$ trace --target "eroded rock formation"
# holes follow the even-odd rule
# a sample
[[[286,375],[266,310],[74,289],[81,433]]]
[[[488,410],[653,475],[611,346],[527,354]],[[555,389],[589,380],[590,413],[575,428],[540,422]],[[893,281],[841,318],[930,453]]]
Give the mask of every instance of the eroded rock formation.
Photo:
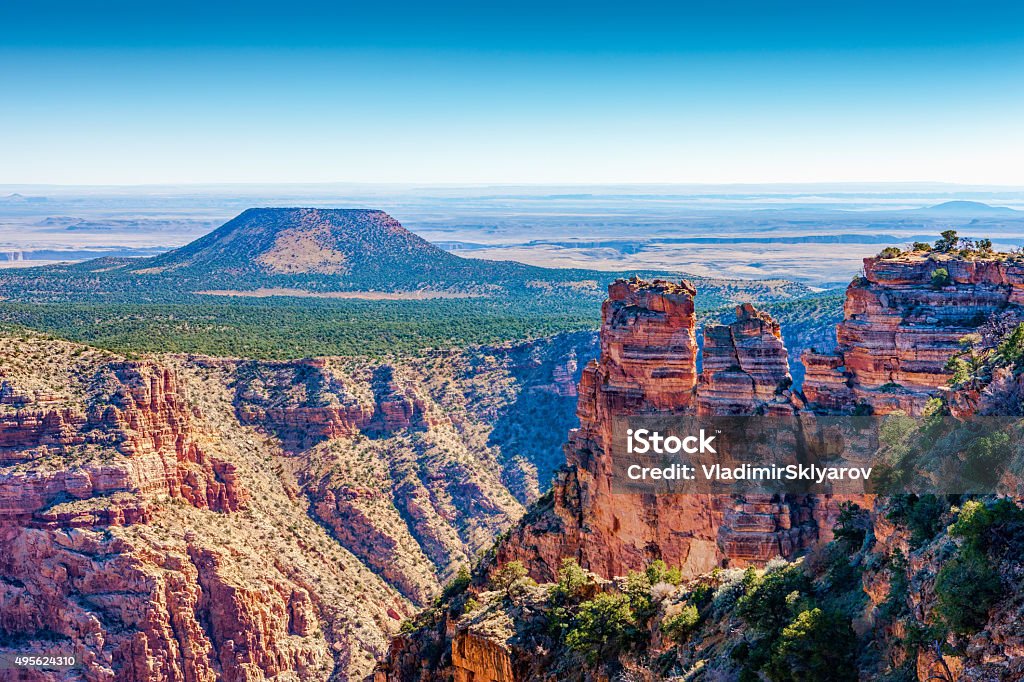
[[[917,415],[931,397],[944,393],[950,373],[945,365],[963,337],[995,313],[1019,312],[1024,281],[1020,263],[905,254],[895,259],[867,259],[866,276],[849,286],[836,354],[805,353],[807,402],[791,389],[786,354],[776,323],[751,307],[740,306],[735,322],[705,328],[703,369],[697,381],[692,286],[662,282],[616,281],[602,310],[601,356],[584,370],[579,389],[580,428],[571,432],[566,449],[567,465],[559,474],[550,496],[529,510],[521,523],[497,545],[494,561],[482,565],[473,600],[497,602],[481,587],[499,566],[520,560],[536,580],[553,582],[562,559],[570,558],[607,579],[646,567],[656,558],[683,569],[683,576],[707,575],[712,567],[762,565],[773,557],[793,558],[815,545],[830,540],[844,501],[875,510],[864,541],[851,547],[859,553],[878,553],[864,574],[863,590],[871,604],[855,626],[858,634],[875,623],[886,630],[877,638],[893,657],[879,665],[910,670],[921,680],[963,674],[965,679],[1018,679],[1021,635],[1011,624],[1019,607],[1011,598],[992,615],[989,628],[971,639],[966,655],[943,655],[941,646],[905,649],[906,621],[883,624],[901,604],[922,621],[935,609],[934,582],[942,557],[953,551],[950,538],[940,533],[927,551],[917,552],[905,566],[907,536],[869,496],[742,496],[617,494],[611,487],[611,424],[616,417],[640,415],[796,415],[810,418],[812,411],[884,413],[900,410]],[[444,677],[505,679],[510,669],[520,680],[539,677],[530,667],[551,654],[542,646],[539,653],[517,649],[537,612],[528,606],[530,587],[525,587],[507,610],[484,608],[493,630],[481,631],[479,611],[440,610],[417,631],[397,640],[390,656],[379,668],[377,680],[440,679]],[[985,387],[952,396],[953,413],[986,412],[1009,396],[1019,405],[1021,375],[1002,367]],[[719,645],[732,657],[729,635],[717,634],[700,642],[711,649]],[[808,570],[821,580],[824,559],[811,556]],[[902,598],[891,581],[905,579],[912,589]],[[661,654],[655,634],[645,657]],[[442,653],[424,665],[425,647]],[[693,655],[692,642],[677,649]],[[948,268],[949,282],[935,269]]]
[[[609,286],[609,298],[602,308],[601,357],[586,368],[580,381],[578,410],[580,428],[571,432],[566,450],[567,466],[556,481],[549,499],[533,510],[498,549],[497,564],[520,559],[537,579],[552,580],[562,558],[573,557],[599,575],[610,577],[643,567],[659,558],[693,576],[724,564],[739,566],[762,563],[776,556],[791,557],[828,534],[840,501],[823,497],[789,496],[653,495],[625,494],[612,490],[612,464],[608,456],[615,417],[643,415],[792,413],[801,403],[790,394],[786,352],[773,319],[750,306],[740,306],[735,323],[705,329],[705,366],[698,386],[694,305],[695,289],[688,283],[621,281]]]
[[[111,362],[98,371],[98,383],[80,404],[70,396],[16,389],[14,379],[3,379],[3,392],[10,410],[0,417],[0,464],[20,463],[0,475],[0,520],[67,527],[110,524],[147,518],[150,499],[158,495],[181,498],[196,507],[220,511],[235,511],[245,502],[245,492],[238,486],[235,465],[209,455],[191,427],[192,416],[173,371],[150,362]],[[111,502],[106,508],[78,514],[73,501],[106,496]],[[47,466],[55,459],[61,464]],[[99,450],[107,456],[95,456]]]
[[[937,254],[909,253],[893,258],[867,258],[864,262],[865,275],[853,281],[847,289],[844,319],[837,329],[837,347],[834,353],[822,354],[807,350],[802,357],[807,372],[802,391],[814,409],[848,412],[858,410],[882,415],[899,410],[909,414],[920,414],[928,400],[941,392],[952,374],[945,366],[965,335],[971,333],[994,314],[1024,304],[1024,263],[1012,260],[966,258]]]
[[[271,473],[273,453],[259,448],[259,434],[238,424],[228,392],[225,368],[212,362],[200,367],[153,360],[129,361],[93,349],[30,335],[2,335],[0,341],[0,655],[74,655],[80,663],[65,678],[127,682],[358,678],[366,674],[402,618],[413,612],[410,603],[337,544],[290,499],[286,482]]]
[[[792,414],[799,405],[799,401],[790,390],[792,379],[789,371],[787,351],[782,341],[780,327],[768,314],[757,310],[750,304],[744,304],[736,308],[736,321],[726,325],[705,326],[700,383],[697,399],[697,413],[704,415]]]

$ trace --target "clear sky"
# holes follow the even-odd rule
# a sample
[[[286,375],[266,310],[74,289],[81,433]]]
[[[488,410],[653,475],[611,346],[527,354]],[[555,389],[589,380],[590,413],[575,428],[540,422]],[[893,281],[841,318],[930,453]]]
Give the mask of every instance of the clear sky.
[[[407,182],[488,183],[931,181],[1024,185],[1024,2],[878,2],[874,0],[643,2],[386,2],[89,0],[0,0],[0,183]]]

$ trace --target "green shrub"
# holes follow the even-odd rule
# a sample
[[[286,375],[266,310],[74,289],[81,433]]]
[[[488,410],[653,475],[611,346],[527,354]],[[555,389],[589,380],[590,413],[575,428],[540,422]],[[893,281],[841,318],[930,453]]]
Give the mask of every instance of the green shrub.
[[[960,386],[969,382],[973,377],[970,364],[962,357],[958,356],[951,356],[945,366],[946,370],[952,372],[952,376],[948,382],[954,386]]]
[[[469,569],[466,565],[462,565],[458,570],[456,575],[444,588],[440,597],[440,602],[446,602],[458,595],[462,594],[471,583],[471,575]]]
[[[997,483],[1005,464],[1009,462],[1012,456],[1012,449],[1011,440],[1008,434],[1002,431],[996,431],[977,437],[963,448],[964,461],[964,475],[971,480],[979,483],[986,488],[993,486]]]
[[[793,564],[787,568],[758,576],[749,581],[746,592],[737,602],[736,613],[751,627],[763,633],[775,633],[782,629],[791,619],[793,610],[801,595],[809,591],[809,581],[799,564]]]
[[[935,243],[934,250],[939,252],[946,253],[956,250],[959,244],[959,238],[957,232],[954,230],[947,230],[940,233],[941,234],[940,238]]]
[[[937,535],[942,528],[942,518],[949,508],[949,504],[945,499],[932,494],[927,494],[920,496],[910,494],[906,495],[893,496],[887,518],[891,521],[905,525],[910,532],[909,542],[911,549],[916,549],[924,545]]]
[[[990,554],[998,554],[1008,550],[1020,554],[1024,549],[1024,512],[1013,500],[1002,498],[989,504],[976,500],[970,500],[964,503],[960,510],[956,520],[949,528],[950,536],[962,539],[964,548]]]
[[[880,427],[879,434],[880,441],[887,447],[891,447],[901,442],[916,429],[917,421],[913,418],[901,412],[894,412],[885,417]]]
[[[746,591],[746,585],[744,581],[745,574],[737,569],[731,569],[713,593],[711,607],[714,613],[721,615],[732,610]]]
[[[933,287],[939,288],[948,286],[952,281],[948,271],[946,268],[941,267],[931,271],[931,283]]]
[[[556,603],[564,603],[576,600],[582,597],[593,583],[591,575],[579,565],[575,559],[567,558],[562,561],[557,582],[550,589],[551,600]]]
[[[999,576],[986,557],[974,548],[966,548],[942,566],[936,577],[935,592],[937,600],[936,611],[942,620],[952,631],[963,634],[971,634],[983,628],[988,620],[988,612],[1002,594]]]
[[[628,648],[636,634],[635,624],[627,596],[601,593],[592,600],[582,603],[577,614],[566,635],[566,645],[571,649],[583,655],[589,663],[594,664],[601,661],[617,658],[618,653]]]
[[[914,251],[929,252],[932,250],[932,246],[930,244],[923,242],[916,242],[916,241],[912,243],[911,249]]]
[[[902,253],[901,249],[894,247],[886,247],[878,254],[878,258],[887,259],[895,258],[901,255]]]
[[[508,592],[511,587],[527,576],[527,570],[521,561],[513,561],[506,564],[493,573],[489,582],[490,589]]]
[[[647,620],[654,614],[655,606],[651,592],[652,585],[646,572],[631,572],[626,578],[623,590],[632,611],[638,621],[643,622]]]
[[[907,599],[909,595],[909,581],[906,574],[908,563],[906,557],[901,550],[896,549],[888,558],[887,567],[890,580],[890,588],[886,599],[880,607],[880,616],[882,620],[888,622],[892,621],[908,612]]]
[[[836,541],[842,544],[847,551],[856,551],[864,544],[870,524],[870,514],[853,502],[843,502],[840,506],[840,514],[833,529],[833,533]]]
[[[680,613],[665,619],[660,626],[662,630],[668,638],[680,644],[686,641],[696,628],[699,622],[699,613],[697,607],[691,604],[686,604]]]
[[[997,360],[1003,364],[1012,366],[1018,369],[1024,362],[1024,322],[1015,328],[998,346],[995,353]]]
[[[767,676],[775,682],[856,682],[858,676],[855,658],[856,638],[849,620],[837,614],[827,613],[818,608],[801,611],[783,630],[773,649],[770,661],[766,667]]]
[[[691,602],[699,607],[702,607],[710,602],[715,590],[715,589],[710,583],[701,582],[695,586],[690,594],[689,598]]]
[[[664,561],[659,559],[651,563],[648,567],[645,572],[649,581],[652,585],[663,582],[678,586],[682,581],[682,576],[680,568],[676,567],[669,568]]]

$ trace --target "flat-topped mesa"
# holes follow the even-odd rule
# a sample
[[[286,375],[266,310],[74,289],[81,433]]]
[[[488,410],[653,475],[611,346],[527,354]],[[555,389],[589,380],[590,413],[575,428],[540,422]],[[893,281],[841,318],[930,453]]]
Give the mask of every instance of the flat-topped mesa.
[[[911,414],[920,414],[928,400],[942,392],[952,374],[945,366],[965,335],[971,333],[994,314],[1024,304],[1024,262],[1000,253],[980,257],[916,251],[889,257],[876,257],[864,259],[865,275],[854,280],[847,289],[843,320],[837,327],[837,350],[829,355],[808,351],[801,357],[806,369],[803,391],[812,409],[846,412],[861,409],[880,415],[898,410]]]
[[[748,303],[736,307],[736,320],[728,325],[709,325],[704,328],[703,363],[697,394],[697,411],[700,416],[768,414],[792,414],[796,408],[793,401],[798,399],[789,391],[792,381],[788,366],[788,353],[781,339],[780,325],[770,316]]]

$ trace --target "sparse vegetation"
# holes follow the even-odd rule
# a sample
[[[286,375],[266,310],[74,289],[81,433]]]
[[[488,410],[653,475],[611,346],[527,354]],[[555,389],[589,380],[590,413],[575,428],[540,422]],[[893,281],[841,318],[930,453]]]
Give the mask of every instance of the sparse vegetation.
[[[893,496],[887,516],[891,521],[905,525],[910,530],[910,545],[912,549],[918,548],[936,536],[943,528],[942,519],[950,507],[949,501],[942,497],[931,494],[927,494],[920,496],[912,494]]]
[[[1018,561],[1024,546],[1024,511],[1012,500],[1003,498],[992,501],[968,500],[960,509],[956,520],[949,528],[949,535],[962,541],[959,550],[939,571],[935,579],[936,612],[944,625],[957,634],[973,634],[986,625],[991,609],[1004,594],[998,567],[1004,559]]]
[[[941,288],[949,285],[952,281],[948,269],[944,267],[940,267],[933,270],[930,275],[931,284],[935,288]]]
[[[505,564],[494,573],[489,582],[489,588],[508,593],[515,584],[527,577],[527,570],[521,561],[513,561]]]
[[[637,633],[636,624],[627,596],[619,594],[601,593],[591,600],[582,603],[565,637],[566,645],[572,650],[580,654],[592,665],[602,661],[614,660],[619,652],[629,647]]]
[[[1000,595],[1001,587],[998,574],[985,557],[975,549],[965,549],[944,564],[936,576],[935,591],[937,601],[936,612],[953,633],[970,634],[984,626],[988,619],[988,612]]]
[[[956,250],[960,240],[956,231],[950,229],[942,232],[939,239],[934,243],[934,251],[941,253],[949,253]]]
[[[692,604],[685,604],[680,612],[665,619],[661,624],[661,628],[667,637],[678,644],[682,644],[687,640],[698,624],[700,619],[699,613],[697,607]]]
[[[859,678],[855,662],[856,639],[848,619],[838,614],[825,612],[820,607],[801,611],[783,630],[772,651],[766,671],[772,682],[854,682]]]
[[[1021,254],[1015,252],[1007,253],[999,253],[995,251],[992,240],[987,238],[972,239],[960,237],[956,230],[949,229],[942,232],[933,245],[925,242],[915,241],[904,249],[893,247],[886,247],[879,252],[877,257],[883,259],[895,259],[907,254],[926,254],[931,258],[937,255],[941,255],[971,259],[980,258],[1018,258]]]

